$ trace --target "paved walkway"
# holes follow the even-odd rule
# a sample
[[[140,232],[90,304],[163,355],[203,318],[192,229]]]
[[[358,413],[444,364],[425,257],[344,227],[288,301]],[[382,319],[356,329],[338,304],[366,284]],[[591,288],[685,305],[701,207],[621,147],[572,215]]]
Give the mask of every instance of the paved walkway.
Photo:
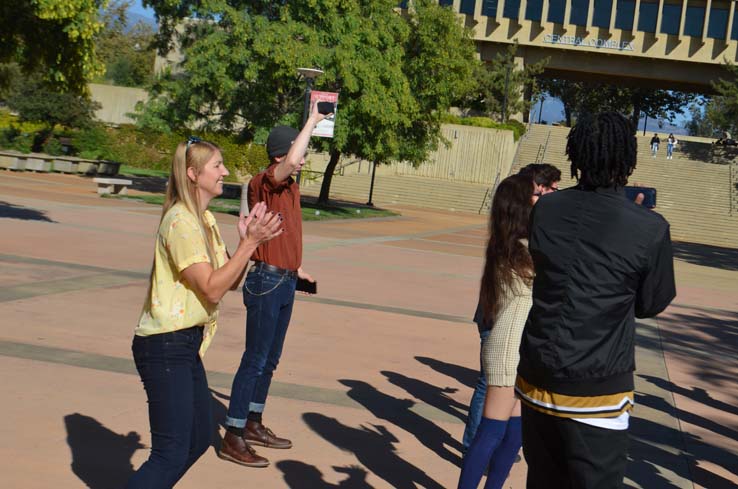
[[[320,296],[298,299],[282,362],[276,375],[264,420],[277,432],[292,437],[296,447],[290,451],[259,450],[274,462],[268,469],[248,469],[219,460],[211,449],[177,487],[348,488],[454,488],[458,476],[459,442],[477,367],[478,337],[468,319],[475,304],[486,229],[484,219],[476,215],[432,213],[402,208],[402,218],[305,223],[305,267],[320,281]],[[146,287],[159,209],[142,203],[98,198],[92,180],[74,176],[0,172],[0,366],[4,373],[5,397],[0,409],[0,466],[5,487],[118,489],[147,455],[149,439],[145,397],[130,357],[130,340]],[[656,488],[687,487],[736,488],[738,473],[738,261],[737,251],[678,244],[678,299],[657,321],[643,321],[638,336],[637,408],[633,424],[627,487]],[[206,359],[217,420],[223,420],[232,378],[242,353],[244,312],[238,292],[223,300],[220,331]],[[235,217],[217,215],[225,240],[235,245]],[[525,461],[516,465],[506,486],[524,488]]]

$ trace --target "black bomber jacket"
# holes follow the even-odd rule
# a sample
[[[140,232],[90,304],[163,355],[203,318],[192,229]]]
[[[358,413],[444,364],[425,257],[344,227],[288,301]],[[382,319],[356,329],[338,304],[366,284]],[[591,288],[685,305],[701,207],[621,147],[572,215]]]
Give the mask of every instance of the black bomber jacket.
[[[531,219],[530,251],[534,264],[533,304],[522,337],[518,372],[529,383],[552,392],[574,396],[599,396],[633,390],[633,372],[635,368],[635,317],[643,318],[655,316],[665,309],[676,295],[669,224],[661,215],[627,200],[621,189],[607,188],[588,189],[580,186],[543,196],[534,207]]]

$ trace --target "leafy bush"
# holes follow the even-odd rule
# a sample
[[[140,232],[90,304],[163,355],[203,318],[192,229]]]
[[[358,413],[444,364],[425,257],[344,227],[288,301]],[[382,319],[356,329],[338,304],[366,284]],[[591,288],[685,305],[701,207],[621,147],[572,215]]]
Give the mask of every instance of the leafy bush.
[[[256,174],[268,166],[269,160],[264,146],[251,143],[246,143],[240,142],[236,136],[224,133],[203,133],[200,137],[217,145],[221,150],[225,164],[231,172],[227,180],[232,181],[239,181]]]
[[[72,138],[74,148],[76,149],[81,157],[91,159],[109,159],[110,147],[107,131],[102,126],[96,125],[87,129],[79,130]]]
[[[69,127],[86,127],[91,124],[94,118],[94,112],[100,107],[99,103],[93,101],[87,97],[68,92],[59,92],[38,79],[31,77],[25,81],[20,88],[8,97],[7,103],[10,108],[18,112],[21,120],[42,123],[49,129],[53,129],[57,124]]]
[[[0,129],[0,148],[10,148],[16,138],[22,134],[22,132],[17,126],[11,125]]]
[[[42,123],[30,122],[25,121],[21,122],[17,116],[13,115],[7,110],[0,110],[0,129],[5,129],[15,127],[22,132],[29,133],[36,132],[46,126]]]
[[[12,125],[4,129],[0,130],[0,148],[18,151],[24,153],[28,153],[32,152],[34,140],[34,135],[23,131],[17,126]]]
[[[169,171],[173,154],[178,144],[186,140],[190,133],[154,130],[150,127],[144,130],[132,125],[123,125],[118,128],[110,128],[98,123],[82,129],[65,130],[63,134],[71,139],[71,153],[87,159],[105,159],[115,161],[138,168]],[[264,145],[246,141],[234,134],[222,132],[196,132],[193,134],[220,147],[227,167],[231,172],[227,181],[240,181],[254,175],[268,166],[269,160]],[[51,133],[42,124],[18,123],[17,118],[6,111],[0,111],[0,148],[13,149],[27,153],[32,151],[34,139],[39,143],[39,150],[52,155],[63,154],[63,148],[58,138],[62,133],[60,129]]]
[[[42,152],[49,155],[56,156],[63,155],[64,151],[63,146],[59,139],[55,137],[50,137],[42,147]]]
[[[499,123],[487,117],[462,117],[450,114],[445,114],[442,118],[442,122],[446,123],[464,125],[503,130],[509,130],[513,132],[515,141],[517,141],[526,131],[526,125],[520,122],[513,120],[509,120],[505,123]]]

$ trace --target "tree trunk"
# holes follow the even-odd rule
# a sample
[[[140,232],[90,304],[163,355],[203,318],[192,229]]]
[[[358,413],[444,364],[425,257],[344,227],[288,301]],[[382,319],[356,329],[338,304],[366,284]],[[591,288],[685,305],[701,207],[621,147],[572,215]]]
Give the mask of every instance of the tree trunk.
[[[564,106],[565,118],[567,127],[571,127],[572,125],[572,113],[571,108],[566,103]]]
[[[631,116],[631,120],[638,131],[638,123],[640,118],[641,108],[641,102],[640,97],[635,97],[632,99],[633,107],[633,112]]]
[[[339,161],[341,153],[335,150],[330,152],[330,160],[325,170],[320,192],[318,199],[318,204],[327,205],[329,201],[330,188],[334,171]]]

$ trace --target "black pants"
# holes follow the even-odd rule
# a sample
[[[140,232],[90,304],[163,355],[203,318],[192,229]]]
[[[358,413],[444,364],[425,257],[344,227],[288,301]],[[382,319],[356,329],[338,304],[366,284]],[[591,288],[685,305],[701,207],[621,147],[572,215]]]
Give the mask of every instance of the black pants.
[[[618,489],[622,487],[627,460],[628,430],[611,430],[592,426],[569,419],[546,415],[522,405],[522,431],[524,455],[528,466],[527,489]]]

